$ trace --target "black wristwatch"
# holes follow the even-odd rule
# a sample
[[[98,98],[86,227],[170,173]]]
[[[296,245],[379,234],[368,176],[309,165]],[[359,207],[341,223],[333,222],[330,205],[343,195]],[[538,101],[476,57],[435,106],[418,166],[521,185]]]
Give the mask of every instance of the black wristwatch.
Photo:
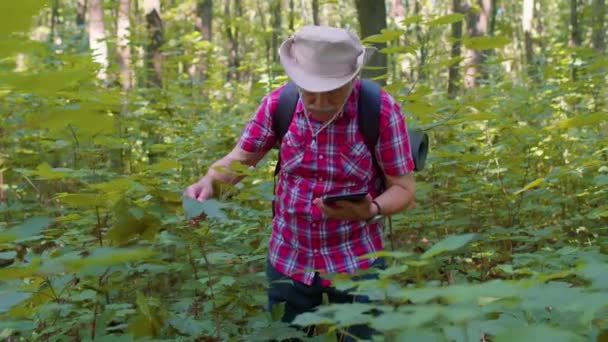
[[[383,219],[383,217],[380,205],[376,202],[378,201],[373,200],[372,203],[373,204],[377,207],[377,214],[373,216],[366,220],[366,223],[371,224],[371,223],[375,223]]]

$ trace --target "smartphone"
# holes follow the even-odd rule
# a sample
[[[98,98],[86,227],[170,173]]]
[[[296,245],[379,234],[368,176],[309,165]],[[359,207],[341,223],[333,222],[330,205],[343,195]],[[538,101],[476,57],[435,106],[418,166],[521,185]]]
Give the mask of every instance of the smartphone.
[[[366,192],[359,192],[357,193],[346,194],[336,195],[331,195],[325,196],[323,197],[323,201],[325,204],[329,204],[333,203],[337,201],[341,201],[345,200],[352,201],[358,201],[362,200],[366,197],[368,193]]]

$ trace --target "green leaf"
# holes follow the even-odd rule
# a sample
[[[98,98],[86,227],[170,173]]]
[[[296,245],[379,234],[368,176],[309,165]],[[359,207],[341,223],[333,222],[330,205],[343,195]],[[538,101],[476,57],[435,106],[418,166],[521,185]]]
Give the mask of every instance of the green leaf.
[[[30,292],[8,291],[0,291],[0,313],[6,312],[12,307],[18,304],[31,297],[32,293]]]
[[[468,233],[470,234],[456,235],[450,235],[439,242],[435,244],[420,257],[423,259],[427,259],[443,253],[449,251],[453,251],[460,248],[464,246],[472,240],[478,235],[474,233]]]
[[[410,24],[412,24],[421,23],[424,19],[425,18],[421,15],[413,15],[407,17],[401,21],[401,24],[406,26]]]
[[[22,0],[18,1],[0,1],[0,12],[2,16],[0,23],[0,35],[20,31],[25,31],[29,29],[33,23],[33,16],[37,14],[44,6],[48,4],[48,1],[44,0]]]
[[[78,106],[75,108],[60,108],[51,110],[49,114],[32,118],[38,127],[49,129],[51,133],[64,132],[69,132],[73,131],[80,136],[88,137],[104,133],[112,133],[115,129],[114,122],[114,118],[105,113],[93,110],[87,110]]]
[[[36,327],[34,320],[20,320],[0,319],[0,335],[2,337],[1,332],[5,331],[10,330],[18,332],[28,332],[34,330]]]
[[[387,257],[399,259],[403,258],[407,258],[413,255],[411,253],[403,251],[397,251],[381,250],[383,251],[379,251],[362,255],[360,258],[364,259],[375,258]]]
[[[226,216],[221,209],[223,207],[222,203],[221,203],[214,199],[209,199],[203,202],[200,202],[188,196],[183,196],[183,206],[187,219],[191,219],[200,217],[203,214],[211,218],[225,220]]]
[[[66,205],[76,208],[104,207],[107,206],[107,198],[99,194],[89,193],[60,193],[55,197]]]
[[[73,258],[65,260],[64,263],[75,271],[83,267],[98,266],[110,266],[124,263],[126,262],[137,261],[141,262],[156,254],[155,250],[144,248],[122,248],[98,247],[92,250],[89,256],[77,259]]]
[[[303,326],[307,326],[325,324],[330,324],[334,322],[330,319],[313,312],[306,312],[298,315],[292,322],[292,324]]]
[[[545,325],[541,325],[539,326],[535,326],[521,327],[517,329],[510,329],[504,332],[497,334],[492,340],[498,342],[527,341],[566,342],[586,341],[585,339],[578,335],[572,332],[555,328]]]
[[[209,320],[196,320],[190,317],[181,315],[172,317],[167,321],[171,326],[177,330],[182,334],[193,337],[197,337],[203,335],[203,334],[208,335],[214,331],[214,326],[213,321]]]
[[[555,124],[555,127],[562,129],[567,128],[576,128],[584,126],[594,126],[608,121],[608,113],[604,112],[596,112],[598,113],[586,114],[580,114],[568,119],[559,122]]]
[[[56,96],[58,92],[77,86],[78,82],[84,80],[87,76],[86,72],[74,68],[69,70],[52,71],[29,73],[17,73],[3,74],[1,78],[4,83],[11,89],[17,92],[37,94],[43,96]],[[36,127],[40,127],[49,123],[44,120],[47,116],[35,111],[29,123]],[[80,113],[74,110],[70,113],[55,108],[51,113],[54,113],[54,118],[60,122],[62,118],[62,114],[68,115],[77,120]],[[92,126],[96,122],[90,122]]]
[[[92,290],[88,289],[74,295],[70,296],[70,299],[77,302],[80,301],[92,300],[96,298],[97,297],[97,293]]]
[[[380,34],[372,35],[367,37],[362,40],[363,43],[384,43],[397,39],[402,35],[406,32],[405,31],[397,29],[382,29]]]
[[[514,195],[517,195],[523,192],[530,190],[539,186],[544,183],[545,179],[543,178],[538,178],[536,179],[525,186],[521,189],[515,192],[514,191]]]
[[[126,198],[124,198],[117,202],[114,208],[114,212],[116,220],[110,229],[107,234],[107,238],[119,244],[124,244],[137,237],[152,241],[155,237],[161,226],[160,220],[149,212],[143,210]]]
[[[404,110],[406,113],[410,113],[416,115],[425,115],[432,114],[437,112],[437,108],[434,106],[426,102],[417,101],[413,101],[407,103],[403,105]]]
[[[7,260],[9,260],[14,259],[17,254],[17,252],[15,251],[3,251],[5,252],[0,252],[0,259]]]
[[[4,232],[0,232],[0,243],[6,242],[10,242],[15,240],[19,241],[25,239],[30,238],[34,236],[38,236],[44,229],[51,225],[53,221],[50,217],[34,217],[27,220],[21,224],[15,227]]]
[[[467,37],[463,38],[463,44],[467,49],[480,50],[484,50],[498,48],[502,47],[510,43],[511,41],[508,37],[502,36],[480,36],[478,37]]]
[[[396,341],[406,341],[427,342],[432,342],[441,341],[442,339],[439,335],[431,331],[425,330],[407,330],[409,331],[404,331],[400,333],[396,336]]]
[[[149,166],[148,168],[150,171],[158,173],[170,171],[179,168],[180,164],[175,160],[166,159],[162,159],[157,163]]]
[[[461,13],[453,13],[443,16],[442,16],[427,22],[427,25],[432,26],[441,25],[445,25],[457,22],[463,20],[465,16]]]
[[[604,264],[596,263],[591,263],[585,265],[575,273],[580,275],[585,278],[592,280],[592,287],[599,289],[608,290],[608,263],[602,263]]]
[[[54,179],[64,179],[70,176],[72,170],[68,169],[51,168],[51,167],[48,163],[44,162],[44,163],[39,164],[35,171],[28,172],[29,174],[36,175],[41,179],[51,180]]]

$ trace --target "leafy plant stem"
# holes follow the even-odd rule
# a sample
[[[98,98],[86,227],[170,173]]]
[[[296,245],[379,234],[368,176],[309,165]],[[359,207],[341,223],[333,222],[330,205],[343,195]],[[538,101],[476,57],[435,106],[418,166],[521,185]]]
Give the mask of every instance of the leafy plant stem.
[[[95,207],[96,211],[97,225],[96,230],[97,236],[100,246],[104,247],[103,246],[103,239],[101,229],[101,219],[98,206]]]
[[[215,328],[215,333],[217,334],[217,338],[221,340],[220,331],[220,326],[219,319],[216,307],[216,302],[213,287],[211,283],[212,276],[211,269],[212,268],[205,251],[205,247],[204,243],[201,247],[202,255],[207,269],[208,277],[209,281],[208,282],[210,297],[212,304],[212,309],[214,318]]]
[[[97,322],[98,308],[98,303],[95,303],[94,310],[94,314],[92,323],[91,328],[91,338],[94,342],[95,338],[96,326]]]

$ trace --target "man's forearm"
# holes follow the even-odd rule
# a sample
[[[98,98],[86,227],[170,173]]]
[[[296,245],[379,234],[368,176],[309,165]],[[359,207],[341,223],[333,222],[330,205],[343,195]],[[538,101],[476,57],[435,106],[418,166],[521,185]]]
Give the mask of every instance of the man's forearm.
[[[393,215],[407,208],[415,199],[415,192],[416,190],[413,176],[411,174],[392,183],[388,181],[388,188],[379,196],[375,199],[381,208],[381,214],[386,216]]]
[[[260,153],[253,153],[247,152],[237,147],[225,156],[211,165],[203,178],[212,182],[219,181],[231,184],[235,184],[245,177],[231,169],[231,165],[236,162],[245,165],[254,166],[264,155]]]

